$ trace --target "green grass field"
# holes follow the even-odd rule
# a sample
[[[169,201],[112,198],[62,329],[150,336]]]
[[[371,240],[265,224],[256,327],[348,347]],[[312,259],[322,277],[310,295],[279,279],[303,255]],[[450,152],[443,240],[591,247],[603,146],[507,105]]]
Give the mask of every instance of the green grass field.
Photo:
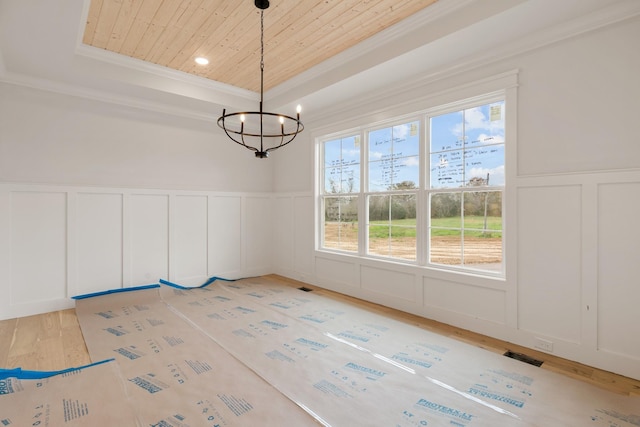
[[[502,217],[487,217],[487,233],[483,233],[484,223],[484,216],[466,216],[464,220],[465,236],[470,237],[476,237],[497,238],[501,237]],[[432,228],[431,236],[460,236],[461,217],[448,217],[446,218],[435,218],[431,220]],[[416,219],[405,219],[401,220],[394,220],[391,224],[391,237],[416,237]],[[387,238],[389,233],[388,222],[382,221],[371,221],[368,235],[372,238]]]

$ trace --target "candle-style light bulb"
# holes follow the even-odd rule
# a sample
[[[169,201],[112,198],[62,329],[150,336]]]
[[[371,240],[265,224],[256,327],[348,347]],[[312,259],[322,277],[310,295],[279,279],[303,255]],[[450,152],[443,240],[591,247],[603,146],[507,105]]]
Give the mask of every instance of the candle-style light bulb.
[[[301,106],[299,103],[296,108],[296,109],[297,114],[298,120],[301,112]]]

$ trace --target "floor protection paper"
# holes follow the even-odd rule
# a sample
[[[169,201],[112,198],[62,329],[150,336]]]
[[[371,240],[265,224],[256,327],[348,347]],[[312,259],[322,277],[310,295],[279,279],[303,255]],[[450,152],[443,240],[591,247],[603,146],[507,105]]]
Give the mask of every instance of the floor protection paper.
[[[160,292],[164,300],[184,313],[210,336],[267,379],[286,395],[303,396],[314,404],[320,417],[332,425],[349,425],[347,421],[370,425],[485,425],[640,426],[640,399],[621,396],[557,374],[354,307],[350,305],[282,285],[264,278],[221,283],[199,289],[182,290],[163,287]],[[346,420],[347,415],[335,415],[340,407],[367,414],[367,419]],[[319,383],[325,391],[326,411],[312,391]],[[292,383],[287,381],[286,372],[294,372],[306,381]],[[361,377],[353,371],[357,370],[370,373]]]
[[[0,370],[0,426],[15,427],[35,426],[46,427],[78,427],[111,425],[124,426],[140,426],[132,405],[128,401],[125,387],[118,368],[118,364],[111,360],[85,367],[58,372],[43,372],[23,371],[19,369],[7,370]]]
[[[209,336],[289,398],[311,411],[327,426],[371,426],[450,425],[465,426],[474,424],[479,425],[524,425],[518,418],[497,408],[480,405],[469,405],[468,396],[458,394],[429,381],[416,381],[415,371],[392,360],[370,352],[340,337],[308,324],[303,320],[255,302],[258,294],[244,295],[230,291],[242,284],[231,284],[184,291],[167,287],[161,289],[162,298],[182,313],[188,313],[189,319]]]
[[[161,287],[99,296],[78,300],[76,309],[92,360],[116,357],[125,386],[143,425],[183,426],[308,425],[345,426],[569,426],[640,427],[640,399],[621,396],[350,305],[281,284],[263,277],[238,281],[216,281],[200,288],[185,289],[171,284]]]
[[[206,426],[210,427],[259,425],[264,426],[280,426],[289,425],[304,426],[319,425],[312,416],[288,399],[178,314],[159,297],[157,287],[140,291],[116,293],[78,300],[76,310],[91,358],[115,357],[120,367],[130,399],[135,402],[137,414],[143,425],[170,427]]]

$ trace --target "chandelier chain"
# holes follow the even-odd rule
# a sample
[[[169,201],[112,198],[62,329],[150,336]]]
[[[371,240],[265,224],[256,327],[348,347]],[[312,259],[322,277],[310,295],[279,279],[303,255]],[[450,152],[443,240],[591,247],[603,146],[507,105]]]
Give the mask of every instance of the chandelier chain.
[[[261,10],[261,56],[261,60],[260,65],[261,63],[261,68],[264,68],[264,11]]]

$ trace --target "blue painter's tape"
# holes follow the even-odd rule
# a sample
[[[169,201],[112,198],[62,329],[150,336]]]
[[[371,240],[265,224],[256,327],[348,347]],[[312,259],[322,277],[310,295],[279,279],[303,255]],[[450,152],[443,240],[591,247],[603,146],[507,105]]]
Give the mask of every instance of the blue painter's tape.
[[[114,361],[116,359],[112,358],[86,365],[57,371],[41,371],[23,370],[22,368],[8,369],[0,369],[0,381],[9,378],[14,378],[30,380],[43,379],[58,375],[76,371],[88,368],[94,366]]]
[[[199,286],[190,287],[186,287],[166,280],[162,279],[161,278],[159,282],[162,284],[179,289],[187,290],[197,288],[203,288],[209,285],[217,280],[223,281],[230,282],[236,281],[238,279],[228,279],[215,276],[210,278],[203,284]]]
[[[0,380],[3,380],[7,378],[14,377],[18,377],[22,371],[22,369],[20,368],[16,368],[12,369],[0,369]]]
[[[123,288],[115,289],[104,291],[92,293],[85,294],[71,297],[73,299],[77,300],[90,298],[103,295],[118,293],[142,290],[147,289],[158,288],[161,286],[158,284],[150,284],[152,285],[147,285],[135,287]]]

